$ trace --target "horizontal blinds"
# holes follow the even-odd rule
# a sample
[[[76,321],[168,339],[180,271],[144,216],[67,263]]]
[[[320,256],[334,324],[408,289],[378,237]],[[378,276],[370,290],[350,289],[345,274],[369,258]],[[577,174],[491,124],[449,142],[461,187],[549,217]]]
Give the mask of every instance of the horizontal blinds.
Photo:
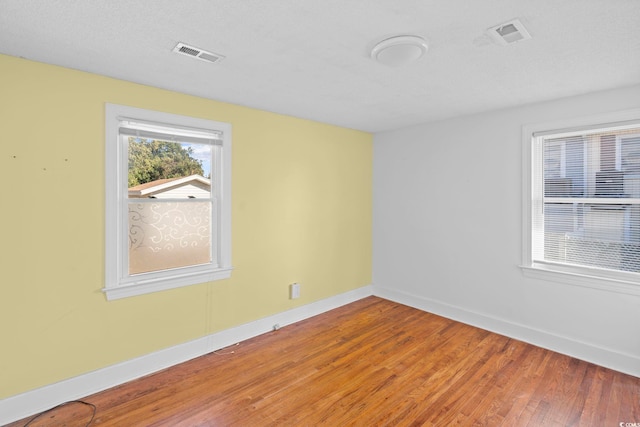
[[[640,124],[634,127],[590,129],[582,133],[562,133],[539,136],[537,141],[542,167],[541,185],[542,199],[542,214],[534,218],[535,223],[533,241],[544,247],[534,248],[534,255],[540,262],[551,262],[622,271],[640,272]]]
[[[169,128],[148,123],[141,122],[121,121],[119,132],[120,135],[159,140],[168,141],[198,143],[202,143],[214,145],[222,145],[222,132],[213,130],[206,130],[183,128],[173,127]]]

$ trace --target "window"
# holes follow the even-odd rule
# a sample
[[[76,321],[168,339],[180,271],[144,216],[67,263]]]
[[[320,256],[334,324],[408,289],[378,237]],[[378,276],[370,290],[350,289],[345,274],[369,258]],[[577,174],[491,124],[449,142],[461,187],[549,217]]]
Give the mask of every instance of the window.
[[[636,294],[640,293],[640,111],[631,111],[601,117],[580,119],[569,122],[546,125],[525,126],[523,130],[524,153],[523,254],[525,273],[540,277]]]
[[[111,104],[106,104],[106,245],[105,292],[108,299],[115,299],[230,277],[230,200],[231,128],[229,124]]]

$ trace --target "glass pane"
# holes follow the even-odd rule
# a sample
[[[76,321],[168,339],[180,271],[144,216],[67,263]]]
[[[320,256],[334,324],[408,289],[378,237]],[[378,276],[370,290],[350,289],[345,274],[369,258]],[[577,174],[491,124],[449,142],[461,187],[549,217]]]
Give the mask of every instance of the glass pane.
[[[129,275],[211,263],[212,259],[211,252],[211,172],[212,146],[205,143],[190,143],[133,137],[128,137],[128,174],[129,260]],[[175,199],[195,199],[182,202]],[[196,199],[206,199],[200,202]]]
[[[211,168],[212,146],[207,144],[187,143],[128,137],[128,198],[211,198]]]
[[[129,203],[129,274],[135,274],[203,264],[211,262],[210,220],[211,216],[211,205],[210,201],[204,202],[187,201],[183,202],[163,202]]]
[[[544,207],[545,211],[545,260],[624,271],[640,272],[640,205],[619,205],[570,203],[562,204],[546,203]]]
[[[623,271],[640,272],[640,204],[637,200],[640,196],[640,139],[637,128],[624,130],[598,131],[570,137],[546,138],[543,144],[544,178],[544,260],[549,261]]]

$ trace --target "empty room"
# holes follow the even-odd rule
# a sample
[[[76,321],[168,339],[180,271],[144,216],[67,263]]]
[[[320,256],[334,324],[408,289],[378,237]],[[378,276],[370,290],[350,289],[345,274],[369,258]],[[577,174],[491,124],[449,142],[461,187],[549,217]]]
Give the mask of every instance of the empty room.
[[[488,0],[484,1],[382,0],[192,0],[126,0],[92,1],[0,0],[0,125],[3,135],[0,175],[4,186],[0,300],[0,426],[61,426],[640,426],[640,3],[636,0]]]

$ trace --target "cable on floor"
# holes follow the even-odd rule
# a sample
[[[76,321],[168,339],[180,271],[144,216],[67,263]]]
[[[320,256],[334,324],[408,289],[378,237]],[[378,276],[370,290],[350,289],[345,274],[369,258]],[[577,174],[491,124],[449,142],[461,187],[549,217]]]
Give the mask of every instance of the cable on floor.
[[[235,354],[235,351],[231,350],[233,351],[214,351],[211,353],[218,355],[222,355]],[[232,347],[238,346],[241,343],[237,343],[232,346],[227,347],[224,349],[228,349]],[[222,348],[221,350],[223,350]]]
[[[93,404],[80,400],[71,400],[73,401],[68,401],[55,406],[36,415],[31,418],[23,427],[27,427],[33,422],[42,416],[64,406],[72,404],[82,404],[88,406],[92,408],[92,413],[91,417],[85,426],[88,427],[93,421],[97,411],[97,407]]]

